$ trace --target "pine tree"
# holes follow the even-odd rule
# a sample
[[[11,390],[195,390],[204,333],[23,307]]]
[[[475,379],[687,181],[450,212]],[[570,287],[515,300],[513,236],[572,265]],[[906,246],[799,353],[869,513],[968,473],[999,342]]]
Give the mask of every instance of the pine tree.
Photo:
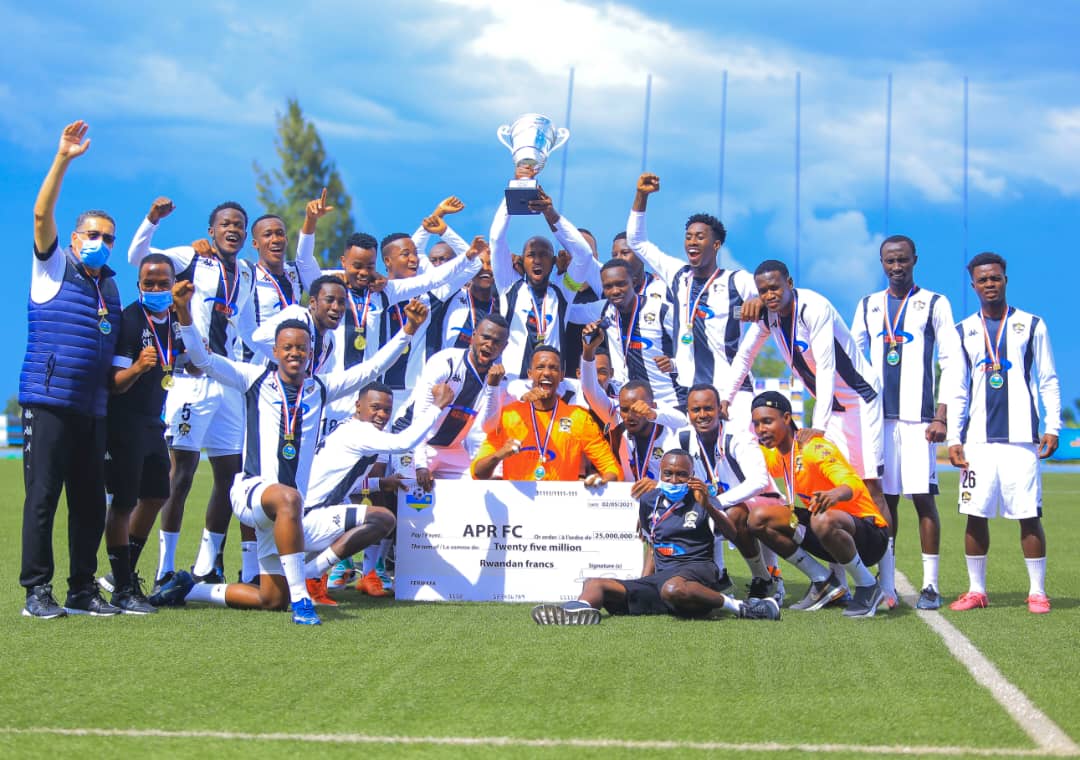
[[[352,203],[333,161],[328,159],[323,143],[313,123],[305,119],[298,101],[289,98],[286,113],[278,114],[276,151],[281,161],[281,167],[266,173],[257,162],[253,162],[258,198],[266,213],[278,215],[285,221],[290,240],[289,251],[295,251],[297,237],[304,221],[306,203],[320,196],[323,187],[327,187],[327,204],[335,208],[318,226],[316,234],[315,255],[325,268],[337,268],[337,262],[345,247],[345,242],[354,230],[351,208]]]

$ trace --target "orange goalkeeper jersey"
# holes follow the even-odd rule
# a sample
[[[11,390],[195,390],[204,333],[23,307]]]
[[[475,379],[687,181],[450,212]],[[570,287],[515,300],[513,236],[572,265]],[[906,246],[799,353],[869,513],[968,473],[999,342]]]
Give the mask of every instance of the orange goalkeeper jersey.
[[[534,429],[531,404],[519,401],[510,404],[502,409],[498,428],[488,435],[475,457],[474,462],[495,452],[510,438],[521,442],[520,452],[503,460],[503,478],[508,480],[578,481],[583,456],[587,456],[600,474],[611,472],[621,479],[621,470],[609,446],[596,423],[585,408],[559,401],[554,410],[555,419],[552,425],[552,412],[536,411],[536,420],[540,431]],[[541,442],[546,436],[551,423],[551,434],[543,455],[543,477],[537,478],[537,469],[541,464]]]
[[[839,502],[831,508],[847,512],[858,518],[872,517],[876,526],[885,527],[887,523],[875,504],[864,483],[834,444],[823,437],[816,437],[803,448],[794,442],[795,468],[795,491],[807,506],[815,492],[829,490],[842,485],[850,487],[853,493],[852,500]],[[790,467],[790,455],[784,456],[778,450],[762,447],[769,471],[773,477],[784,478],[785,467]]]

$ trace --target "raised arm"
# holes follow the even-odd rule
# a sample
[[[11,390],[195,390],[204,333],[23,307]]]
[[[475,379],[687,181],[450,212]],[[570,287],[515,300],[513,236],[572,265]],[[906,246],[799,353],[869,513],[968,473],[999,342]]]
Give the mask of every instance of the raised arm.
[[[297,240],[296,263],[297,268],[303,290],[307,291],[313,281],[323,274],[320,266],[314,254],[316,239],[317,224],[319,219],[334,210],[333,206],[327,205],[327,188],[323,187],[320,198],[309,201],[305,208],[305,219]]]
[[[514,271],[512,256],[506,239],[509,217],[504,199],[500,199],[495,212],[490,230],[491,261],[492,273],[497,290],[501,294],[505,293],[509,288],[520,276]]]
[[[344,372],[338,372],[320,376],[327,387],[328,396],[331,400],[350,395],[388,370],[401,355],[409,344],[419,327],[427,317],[428,309],[421,301],[414,300],[405,306],[406,323],[391,339],[386,342],[372,358],[354,366]]]
[[[165,218],[171,214],[175,207],[170,199],[162,196],[154,200],[149,211],[138,227],[129,246],[128,259],[130,264],[138,266],[146,255],[152,252],[163,253],[173,260],[174,268],[179,271],[187,267],[196,254],[192,246],[180,246],[167,249],[155,249],[151,247],[151,242],[159,223]]]
[[[605,391],[599,382],[595,361],[596,350],[603,342],[606,336],[605,331],[595,322],[586,326],[583,330],[583,348],[580,366],[581,376],[581,389],[590,408],[605,424],[617,424],[618,411],[616,402],[608,397]]]
[[[189,281],[179,281],[173,287],[173,300],[182,338],[191,364],[223,383],[245,392],[255,380],[264,372],[265,368],[235,361],[217,354],[211,354],[207,350],[202,336],[192,322],[190,303],[194,290],[193,284]]]
[[[36,250],[41,253],[46,253],[58,238],[58,233],[55,218],[55,209],[63,179],[71,161],[86,152],[90,144],[90,139],[84,139],[89,127],[85,122],[78,120],[66,126],[61,134],[58,150],[39,190],[34,206],[34,241]]]
[[[646,173],[639,177],[635,198],[627,224],[627,243],[636,254],[651,267],[666,284],[671,287],[675,276],[687,263],[666,254],[649,241],[646,228],[645,213],[648,196],[660,190],[660,181],[656,175]]]

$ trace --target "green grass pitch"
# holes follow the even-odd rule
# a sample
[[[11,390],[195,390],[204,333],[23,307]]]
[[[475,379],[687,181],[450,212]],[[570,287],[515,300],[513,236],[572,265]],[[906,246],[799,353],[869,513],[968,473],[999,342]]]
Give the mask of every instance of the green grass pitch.
[[[786,611],[780,624],[730,620],[691,623],[667,618],[607,619],[597,628],[536,627],[526,605],[397,603],[344,592],[338,609],[321,608],[323,627],[294,627],[286,614],[227,610],[197,605],[144,617],[42,621],[20,617],[23,591],[18,585],[22,491],[19,461],[0,461],[0,538],[5,548],[0,557],[0,645],[0,757],[90,756],[284,757],[311,750],[323,756],[508,757],[705,755],[686,746],[641,748],[314,743],[303,739],[262,741],[250,738],[77,736],[27,733],[22,730],[63,728],[418,737],[494,737],[766,744],[924,746],[1031,751],[1033,742],[950,654],[940,639],[906,606],[869,620],[844,620],[836,610],[807,614]],[[1027,581],[1016,524],[994,521],[988,573],[990,609],[944,615],[1074,741],[1080,740],[1080,632],[1079,475],[1045,476],[1045,522],[1049,548],[1048,589],[1054,605],[1051,615],[1033,617],[1025,608]],[[966,589],[961,519],[955,512],[956,476],[943,475],[941,580],[947,601]],[[204,465],[191,495],[179,556],[181,564],[193,561],[210,479]],[[898,567],[917,586],[921,573],[914,509],[902,501]],[[62,602],[66,575],[66,509],[62,500],[56,521],[57,595]],[[806,586],[792,567],[785,567],[789,597],[800,597]],[[225,559],[230,576],[239,565],[238,539],[231,535]],[[748,581],[745,565],[731,552],[728,564],[740,588]],[[140,563],[143,576],[153,576],[157,554],[152,541]],[[828,757],[859,757],[859,752],[828,751]],[[100,573],[108,568],[102,549]],[[795,750],[769,756],[795,757]]]

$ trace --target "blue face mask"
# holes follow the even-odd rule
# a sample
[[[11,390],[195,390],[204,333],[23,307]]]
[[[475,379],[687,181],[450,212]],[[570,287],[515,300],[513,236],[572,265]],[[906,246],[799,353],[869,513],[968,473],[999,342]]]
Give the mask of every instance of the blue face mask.
[[[111,252],[110,248],[104,243],[103,239],[99,238],[95,240],[86,240],[82,242],[79,254],[81,262],[86,268],[96,270],[101,268],[107,261]]]
[[[673,503],[681,501],[687,495],[689,487],[687,483],[672,483],[664,481],[660,481],[658,485],[664,496]]]
[[[172,305],[173,300],[171,291],[167,290],[165,291],[155,292],[141,291],[141,300],[145,307],[151,312],[156,313],[165,311]]]

